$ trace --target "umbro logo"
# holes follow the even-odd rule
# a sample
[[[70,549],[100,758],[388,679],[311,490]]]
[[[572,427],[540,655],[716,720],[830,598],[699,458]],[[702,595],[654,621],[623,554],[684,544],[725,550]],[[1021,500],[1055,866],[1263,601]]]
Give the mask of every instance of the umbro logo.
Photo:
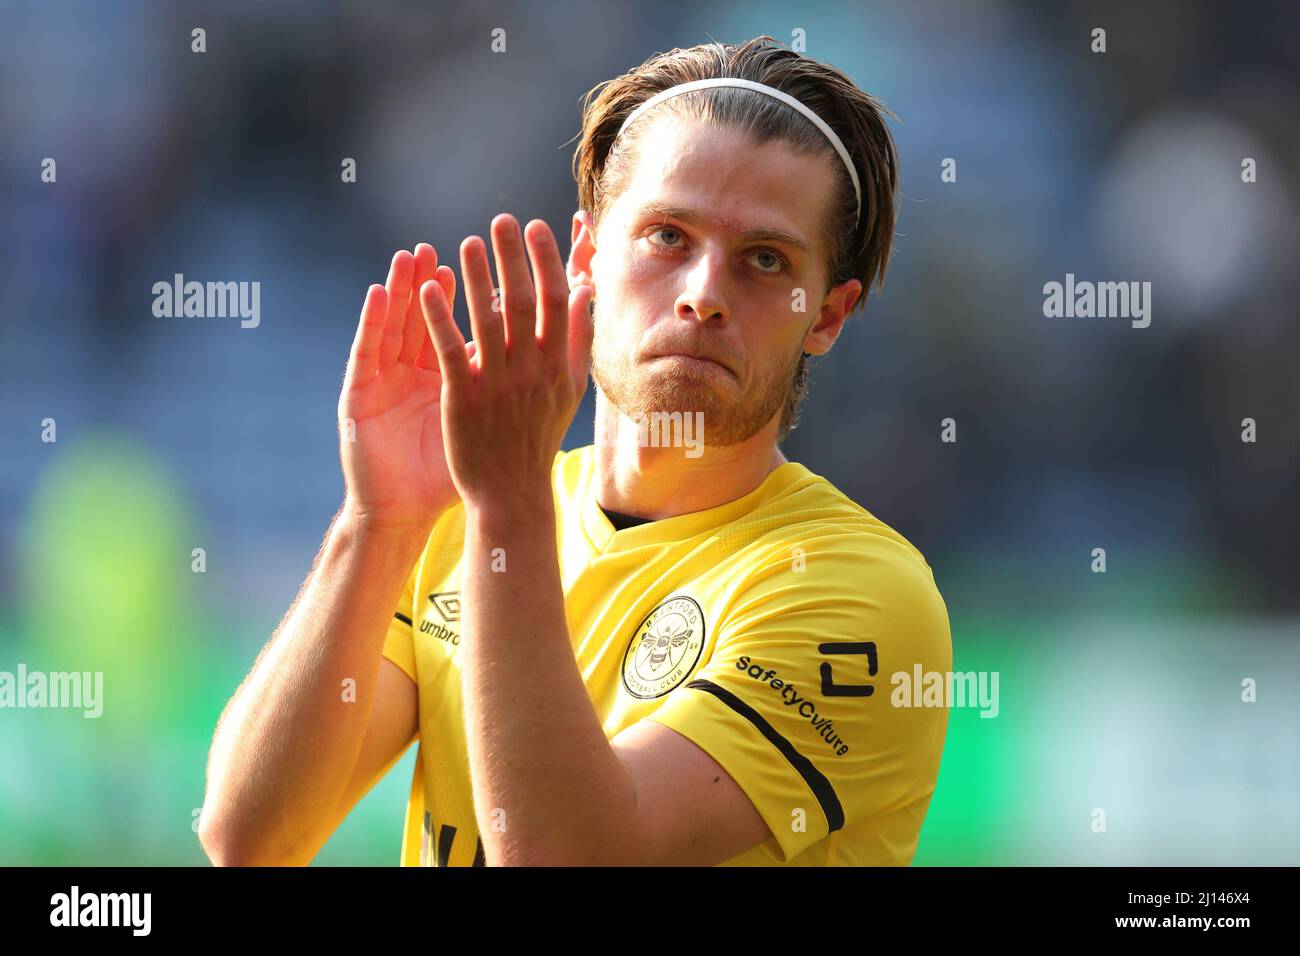
[[[458,623],[460,619],[460,598],[459,591],[443,592],[429,594],[428,599],[445,623]]]
[[[433,593],[428,596],[432,609],[424,615],[419,628],[420,633],[429,635],[453,647],[459,645],[460,634],[447,625],[458,624],[460,620],[460,600],[459,591]],[[438,617],[444,623],[438,623]]]

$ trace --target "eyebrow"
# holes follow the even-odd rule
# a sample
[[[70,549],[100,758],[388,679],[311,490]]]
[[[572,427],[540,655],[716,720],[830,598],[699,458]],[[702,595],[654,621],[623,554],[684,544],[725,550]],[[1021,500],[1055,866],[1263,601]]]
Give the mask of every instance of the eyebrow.
[[[786,231],[766,228],[756,228],[742,232],[741,241],[767,241],[783,243],[799,249],[809,256],[813,255],[813,251],[809,243],[798,235]],[[705,217],[693,209],[652,202],[644,205],[638,211],[639,216],[658,216],[677,219],[686,223],[697,224]]]

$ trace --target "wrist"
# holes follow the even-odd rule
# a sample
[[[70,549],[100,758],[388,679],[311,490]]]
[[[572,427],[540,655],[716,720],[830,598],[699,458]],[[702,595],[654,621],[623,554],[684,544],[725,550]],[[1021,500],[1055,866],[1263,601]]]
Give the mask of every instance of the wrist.
[[[437,520],[446,509],[442,509],[417,520],[390,520],[377,515],[350,497],[346,497],[336,519],[336,526],[363,541],[381,543],[388,547],[406,550],[414,548],[422,550]]]
[[[465,501],[465,522],[467,532],[475,532],[495,538],[507,534],[513,535],[533,531],[544,531],[553,536],[555,525],[555,509],[551,488],[543,487],[539,492],[532,494],[523,494],[492,500]]]

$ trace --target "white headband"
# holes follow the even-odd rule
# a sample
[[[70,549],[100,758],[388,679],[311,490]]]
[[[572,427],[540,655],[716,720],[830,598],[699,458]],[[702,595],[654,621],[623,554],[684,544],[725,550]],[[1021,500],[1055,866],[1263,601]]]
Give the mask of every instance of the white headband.
[[[674,96],[700,89],[715,87],[735,87],[753,90],[776,99],[795,109],[812,122],[828,139],[843,162],[852,181],[857,201],[857,218],[860,222],[861,206],[861,192],[859,179],[848,152],[837,135],[817,114],[797,99],[782,91],[760,83],[738,78],[713,78],[682,83],[662,91],[646,100],[630,113],[620,128],[618,136],[640,115],[655,104]]]

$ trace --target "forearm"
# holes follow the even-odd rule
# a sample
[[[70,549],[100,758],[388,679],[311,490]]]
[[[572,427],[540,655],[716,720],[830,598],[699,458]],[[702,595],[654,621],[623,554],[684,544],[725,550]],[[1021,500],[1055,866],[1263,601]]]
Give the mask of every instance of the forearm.
[[[207,792],[199,833],[206,849],[235,863],[298,861],[306,847],[318,847],[321,834],[333,826],[335,815],[361,748],[375,695],[384,639],[405,580],[425,541],[419,533],[380,533],[369,528],[344,507],[328,532],[314,569],[295,604],[228,705],[215,733],[208,765]],[[344,679],[355,680],[355,693],[344,696]]]
[[[515,865],[597,864],[617,859],[637,800],[631,779],[608,742],[577,667],[566,619],[556,547],[553,507],[549,496],[526,509],[494,509],[490,517],[467,508],[463,594],[467,638],[462,645],[463,700],[477,821],[489,864]],[[495,548],[504,548],[506,572],[491,570]]]

